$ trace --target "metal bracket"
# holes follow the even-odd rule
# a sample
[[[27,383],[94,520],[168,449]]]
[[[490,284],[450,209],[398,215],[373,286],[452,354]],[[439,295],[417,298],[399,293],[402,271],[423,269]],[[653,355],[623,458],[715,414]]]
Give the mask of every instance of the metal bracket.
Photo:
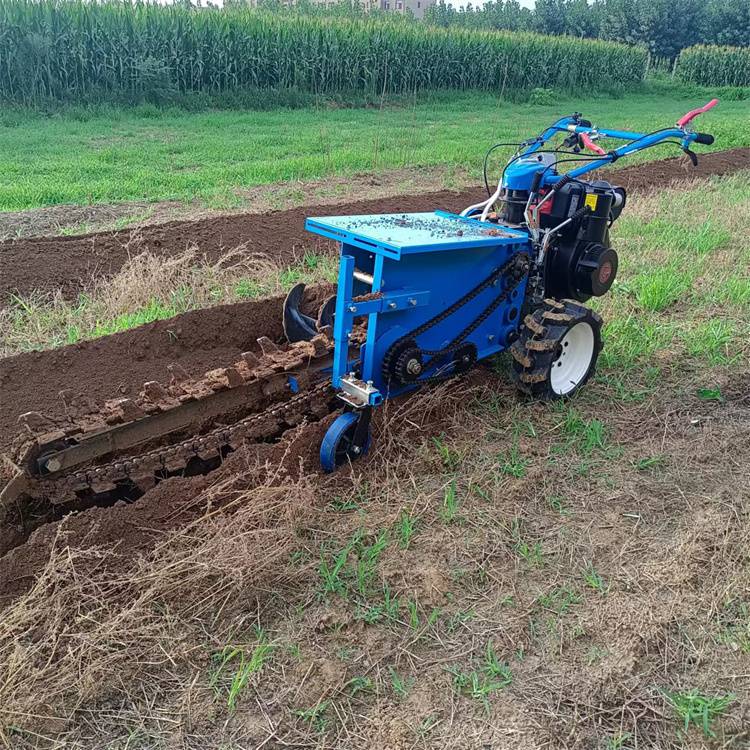
[[[351,301],[345,307],[347,313],[358,316],[362,316],[374,313],[383,313],[401,311],[427,305],[429,302],[429,292],[424,291],[410,293],[389,295],[376,299],[359,302]]]
[[[356,377],[353,372],[347,377],[341,378],[340,385],[341,391],[337,394],[340,399],[349,405],[356,409],[380,405],[383,401],[383,397],[379,390],[373,386],[372,381],[366,382]]]

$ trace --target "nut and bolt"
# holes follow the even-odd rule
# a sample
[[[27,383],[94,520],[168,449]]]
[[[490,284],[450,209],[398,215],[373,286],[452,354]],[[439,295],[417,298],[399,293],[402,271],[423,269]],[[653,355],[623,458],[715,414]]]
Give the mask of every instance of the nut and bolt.
[[[420,374],[422,370],[422,366],[418,359],[412,359],[408,361],[406,369],[408,373],[412,375],[416,375]]]
[[[397,308],[397,303],[393,301],[392,301],[388,303],[388,308],[392,310]]]
[[[411,306],[416,306],[417,304],[417,300],[414,298],[409,298],[408,300],[408,304]]]
[[[356,313],[357,312],[357,308],[355,305],[351,305],[348,307],[348,311],[352,313]]]

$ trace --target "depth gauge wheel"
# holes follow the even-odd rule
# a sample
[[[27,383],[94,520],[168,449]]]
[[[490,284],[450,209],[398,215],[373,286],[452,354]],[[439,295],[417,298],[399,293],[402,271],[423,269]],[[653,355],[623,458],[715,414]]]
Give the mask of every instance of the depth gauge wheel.
[[[369,416],[353,412],[345,412],[336,418],[327,431],[321,444],[320,453],[320,459],[322,467],[327,473],[333,472],[344,464],[355,460],[366,454],[370,448],[371,436],[369,422]],[[359,424],[361,419],[367,419],[367,424]]]
[[[597,359],[603,345],[601,336],[602,320],[598,314],[584,306],[572,301],[545,300],[543,306],[527,316],[519,331],[519,337],[511,348],[514,379],[518,388],[525,393],[541,399],[552,400],[572,396],[594,373]]]

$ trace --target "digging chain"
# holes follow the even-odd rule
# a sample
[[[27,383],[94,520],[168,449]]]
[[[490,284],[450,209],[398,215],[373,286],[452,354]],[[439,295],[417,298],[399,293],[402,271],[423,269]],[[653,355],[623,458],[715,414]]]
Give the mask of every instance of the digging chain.
[[[330,386],[330,381],[326,380],[312,388],[266,410],[249,416],[229,426],[218,427],[198,437],[193,437],[167,447],[154,449],[136,457],[120,459],[94,468],[80,470],[64,476],[57,480],[37,480],[41,483],[52,485],[63,492],[68,492],[85,487],[95,487],[142,476],[161,470],[174,470],[169,467],[177,462],[184,465],[191,457],[220,453],[224,447],[237,445],[251,434],[254,427],[271,419],[277,419],[294,410],[301,412],[309,408],[316,397],[324,395]]]

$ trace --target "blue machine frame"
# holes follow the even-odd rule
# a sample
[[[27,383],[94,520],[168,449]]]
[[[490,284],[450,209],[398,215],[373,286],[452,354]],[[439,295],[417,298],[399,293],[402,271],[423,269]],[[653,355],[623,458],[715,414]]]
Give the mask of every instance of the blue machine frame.
[[[332,383],[344,401],[367,416],[364,420],[355,419],[351,413],[345,413],[331,426],[321,449],[321,462],[327,471],[338,466],[338,449],[352,450],[349,456],[364,453],[370,441],[361,430],[369,431],[369,410],[386,399],[415,387],[419,382],[452,370],[457,362],[447,360],[456,340],[471,345],[478,360],[507,349],[519,329],[528,276],[515,281],[498,272],[522,252],[530,258],[540,248],[537,264],[545,251],[537,227],[528,223],[520,228],[480,220],[475,210],[479,209],[483,220],[503,189],[523,191],[537,197],[561,179],[556,164],[569,158],[586,162],[566,173],[572,180],[626,156],[674,138],[696,162],[688,147],[695,142],[711,145],[714,137],[689,130],[690,120],[719,103],[715,100],[687,114],[673,127],[647,133],[593,127],[577,115],[561,118],[533,139],[524,142],[506,166],[495,194],[458,215],[442,212],[308,218],[305,229],[340,243],[340,260],[333,332],[334,352]],[[394,387],[384,372],[386,354],[399,348],[414,330],[418,335],[418,350],[443,356],[429,360],[415,382],[401,381]],[[545,143],[560,133],[579,135],[574,153],[544,150]],[[356,356],[352,350],[352,336],[356,318],[367,317],[366,339]],[[594,142],[600,138],[623,140],[627,143],[607,152]],[[599,155],[580,155],[581,146]],[[439,315],[454,304],[450,314],[443,320]],[[489,279],[493,285],[476,286]]]
[[[381,403],[385,395],[394,396],[408,388],[387,391],[381,367],[385,353],[395,341],[448,307],[465,294],[469,287],[489,275],[518,253],[529,251],[529,235],[525,232],[440,211],[429,213],[346,216],[307,219],[306,227],[310,231],[340,242],[341,250],[334,327],[335,348],[332,375],[332,386],[341,388],[343,379],[357,366],[362,381],[370,386],[367,392],[368,405],[375,406]],[[508,301],[465,340],[476,345],[479,359],[501,351],[508,345],[508,334],[517,328],[525,287],[525,280],[512,291]],[[474,320],[500,290],[493,288],[485,291],[446,320],[420,337],[420,345],[426,349],[442,349],[457,332]],[[367,316],[367,337],[357,361],[350,361],[349,339],[356,317]]]

